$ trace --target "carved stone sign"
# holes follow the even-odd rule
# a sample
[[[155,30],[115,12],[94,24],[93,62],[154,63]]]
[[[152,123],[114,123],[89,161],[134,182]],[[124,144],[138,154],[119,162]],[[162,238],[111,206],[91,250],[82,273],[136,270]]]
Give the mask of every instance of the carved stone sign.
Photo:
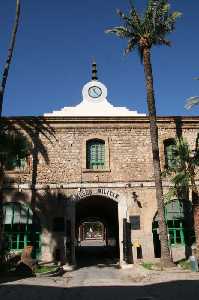
[[[74,194],[73,199],[80,200],[84,198],[86,198],[93,195],[100,195],[108,197],[114,200],[117,200],[119,198],[119,194],[116,193],[111,190],[104,188],[97,188],[96,190],[84,189],[75,195]]]
[[[98,188],[98,194],[100,194],[104,196],[107,196],[116,200],[117,199],[119,198],[119,194],[113,192],[113,191],[106,189],[102,188]]]
[[[81,191],[76,195],[75,194],[75,198],[78,200],[80,200],[87,197],[91,196],[93,194],[92,190],[89,190],[85,189]]]

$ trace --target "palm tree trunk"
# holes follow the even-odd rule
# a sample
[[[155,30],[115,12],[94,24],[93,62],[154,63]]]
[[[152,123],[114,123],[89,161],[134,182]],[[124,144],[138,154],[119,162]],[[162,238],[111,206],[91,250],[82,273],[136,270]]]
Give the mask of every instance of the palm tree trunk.
[[[1,252],[2,248],[3,232],[3,200],[2,189],[4,174],[4,169],[2,163],[0,163],[0,262],[1,260]]]
[[[161,174],[159,153],[158,136],[158,130],[156,116],[156,112],[154,92],[153,85],[153,76],[151,62],[151,57],[150,48],[144,48],[143,53],[143,59],[145,76],[147,93],[147,100],[149,117],[150,125],[150,132],[152,147],[152,151],[154,172],[156,192],[156,197],[158,210],[159,224],[159,233],[161,244],[161,262],[163,266],[168,266],[173,265],[169,249],[168,238],[167,226],[165,221],[164,210],[164,204],[162,183]]]
[[[11,63],[16,40],[16,35],[18,30],[20,14],[20,0],[16,0],[16,15],[12,33],[10,44],[8,51],[8,55],[7,58],[3,71],[2,79],[0,85],[0,118],[2,115],[3,101],[5,89],[6,84],[8,76]]]
[[[192,169],[191,171],[191,180],[192,198],[193,209],[194,225],[194,229],[196,241],[196,252],[195,254],[198,260],[199,260],[199,194],[195,181],[194,175],[194,171]]]

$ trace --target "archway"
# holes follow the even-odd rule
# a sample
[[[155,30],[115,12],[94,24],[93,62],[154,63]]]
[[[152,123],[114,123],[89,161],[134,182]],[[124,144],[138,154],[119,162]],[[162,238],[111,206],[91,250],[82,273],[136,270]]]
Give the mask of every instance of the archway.
[[[119,259],[119,235],[118,212],[118,203],[111,199],[103,196],[93,195],[80,200],[76,204],[76,239],[78,242],[76,248],[76,261],[79,266],[93,265],[102,263],[107,264],[115,262]]]
[[[101,219],[95,218],[88,218],[84,220],[83,219],[79,227],[79,229],[77,234],[76,234],[78,237],[78,241],[79,245],[83,245],[85,242],[90,241],[97,241],[102,243],[106,243],[107,239],[106,240],[107,235],[107,233],[106,235],[107,230],[106,226]]]

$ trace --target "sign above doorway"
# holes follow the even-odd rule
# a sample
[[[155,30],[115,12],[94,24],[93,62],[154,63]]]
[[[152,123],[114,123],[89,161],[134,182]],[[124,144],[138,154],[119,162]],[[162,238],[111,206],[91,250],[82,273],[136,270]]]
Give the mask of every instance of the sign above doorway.
[[[117,193],[111,190],[104,188],[98,188],[93,190],[89,189],[84,189],[82,190],[72,197],[73,199],[78,201],[79,200],[92,196],[96,196],[98,195],[110,198],[116,201],[119,199],[120,195]]]

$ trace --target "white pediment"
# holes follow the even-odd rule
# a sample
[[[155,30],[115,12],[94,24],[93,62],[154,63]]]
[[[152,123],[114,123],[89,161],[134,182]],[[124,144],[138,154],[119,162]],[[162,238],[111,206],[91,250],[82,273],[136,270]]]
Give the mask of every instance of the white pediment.
[[[111,116],[109,117],[116,116],[120,117],[129,116],[144,116],[147,114],[141,114],[136,111],[130,110],[125,107],[116,107],[111,104],[107,99],[107,89],[105,85],[100,82],[96,80],[93,80],[84,85],[82,92],[83,99],[78,105],[71,107],[65,107],[58,111],[54,111],[51,113],[45,113],[44,116],[61,116],[76,117],[81,116],[85,117],[96,116]]]

